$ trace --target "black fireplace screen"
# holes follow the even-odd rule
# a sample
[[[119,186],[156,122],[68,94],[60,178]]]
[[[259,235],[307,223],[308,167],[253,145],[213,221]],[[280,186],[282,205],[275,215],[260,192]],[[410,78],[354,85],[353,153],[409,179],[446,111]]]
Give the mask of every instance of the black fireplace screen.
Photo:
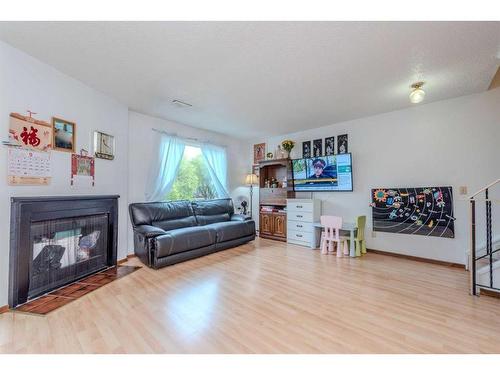
[[[100,215],[80,216],[75,218],[48,220],[31,223],[31,236],[30,240],[32,252],[32,260],[30,268],[30,277],[28,297],[32,298],[61,286],[102,269],[108,265],[108,240],[107,236],[108,224],[108,214],[98,214]]]

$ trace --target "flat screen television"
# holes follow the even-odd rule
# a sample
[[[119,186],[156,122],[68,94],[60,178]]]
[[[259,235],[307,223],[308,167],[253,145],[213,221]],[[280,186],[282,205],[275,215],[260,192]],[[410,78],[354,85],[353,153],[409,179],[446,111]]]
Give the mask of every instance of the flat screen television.
[[[295,191],[353,191],[352,164],[352,157],[350,153],[310,158],[296,159],[292,160],[293,179]]]

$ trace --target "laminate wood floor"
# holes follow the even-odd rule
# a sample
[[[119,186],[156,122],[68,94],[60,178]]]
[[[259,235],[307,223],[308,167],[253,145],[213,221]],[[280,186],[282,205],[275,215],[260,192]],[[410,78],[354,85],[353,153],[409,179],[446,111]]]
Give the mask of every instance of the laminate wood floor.
[[[488,297],[473,297],[468,294],[468,273],[463,270],[376,254],[368,254],[362,258],[338,258],[305,248],[269,240],[258,239],[249,244],[155,271],[144,267],[130,275],[107,285],[43,317],[10,312],[0,315],[0,353],[483,353],[500,353],[500,299]],[[131,259],[127,265],[140,265],[138,259]]]

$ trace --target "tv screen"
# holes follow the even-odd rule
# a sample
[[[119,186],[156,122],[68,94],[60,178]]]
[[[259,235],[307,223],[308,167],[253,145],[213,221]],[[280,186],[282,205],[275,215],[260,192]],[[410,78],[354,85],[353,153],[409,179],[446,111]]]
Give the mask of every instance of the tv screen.
[[[295,191],[353,191],[352,174],[352,158],[350,153],[311,158],[297,159],[292,160],[293,170],[294,187]]]

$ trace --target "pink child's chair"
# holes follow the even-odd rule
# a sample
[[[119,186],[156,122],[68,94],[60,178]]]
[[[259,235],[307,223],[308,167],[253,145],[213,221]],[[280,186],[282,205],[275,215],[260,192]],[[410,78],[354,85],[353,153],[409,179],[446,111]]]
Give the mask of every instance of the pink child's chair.
[[[334,243],[336,244],[337,254],[338,257],[342,257],[343,253],[348,256],[348,250],[347,239],[340,236],[340,230],[342,227],[342,217],[332,216],[321,216],[320,221],[325,230],[322,234],[321,241],[321,250],[322,254],[326,254],[334,251]]]

